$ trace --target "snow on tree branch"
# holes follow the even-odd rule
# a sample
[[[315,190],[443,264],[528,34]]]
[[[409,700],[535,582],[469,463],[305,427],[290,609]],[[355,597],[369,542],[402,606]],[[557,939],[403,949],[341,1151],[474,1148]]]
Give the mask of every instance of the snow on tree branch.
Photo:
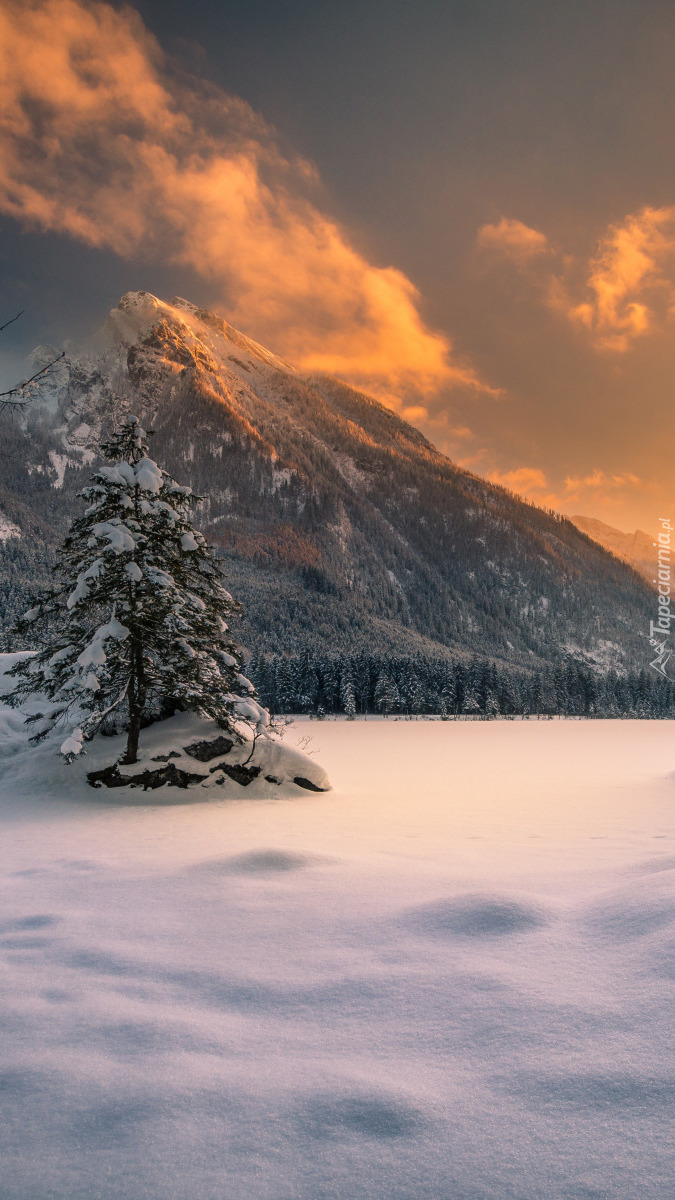
[[[51,593],[32,606],[17,627],[43,633],[44,643],[31,658],[18,662],[10,673],[18,680],[8,702],[17,706],[25,696],[40,692],[54,704],[49,716],[39,715],[38,741],[58,723],[72,726],[60,749],[68,762],[83,752],[85,743],[111,719],[128,733],[125,762],[136,762],[141,726],[177,710],[192,710],[213,718],[237,739],[267,731],[269,716],[258,701],[252,683],[243,675],[241,651],[229,635],[227,618],[241,609],[223,585],[220,567],[205,539],[192,526],[192,511],[200,499],[176,482],[149,457],[146,435],[136,418],[131,417],[100,447],[104,461],[81,494],[89,507],[73,523],[59,555],[58,581]]]

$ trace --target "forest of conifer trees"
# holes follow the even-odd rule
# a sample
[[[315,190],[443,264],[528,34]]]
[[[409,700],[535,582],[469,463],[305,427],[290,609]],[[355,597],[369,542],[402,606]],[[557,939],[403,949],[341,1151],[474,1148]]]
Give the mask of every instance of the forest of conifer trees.
[[[477,657],[467,661],[414,657],[394,658],[363,654],[347,657],[320,657],[307,652],[294,657],[253,655],[247,672],[257,687],[262,703],[275,714],[345,715],[349,718],[357,715],[466,717],[571,716],[594,718],[673,718],[675,714],[675,684],[645,670],[620,676],[614,670],[601,675],[571,658],[544,671],[531,673],[512,671]]]

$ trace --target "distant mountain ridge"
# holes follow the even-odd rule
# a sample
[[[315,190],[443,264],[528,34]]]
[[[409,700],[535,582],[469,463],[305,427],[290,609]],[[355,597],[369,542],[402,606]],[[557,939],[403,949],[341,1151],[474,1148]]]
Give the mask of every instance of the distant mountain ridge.
[[[572,656],[597,666],[636,667],[644,662],[643,632],[653,609],[650,591],[638,576],[564,518],[539,509],[455,466],[415,429],[378,402],[335,379],[309,377],[228,325],[222,318],[179,298],[168,304],[145,292],[127,293],[110,315],[102,348],[85,354],[70,351],[45,381],[23,421],[3,419],[7,468],[0,489],[0,514],[22,537],[10,536],[0,545],[0,584],[7,620],[22,603],[26,584],[44,577],[58,541],[77,508],[75,494],[88,477],[101,433],[131,410],[155,432],[153,453],[169,471],[206,498],[199,517],[202,529],[222,549],[231,590],[247,607],[239,634],[252,650],[289,653],[326,651],[481,655],[528,667]]]
[[[657,553],[654,537],[639,529],[631,534],[617,529],[594,518],[582,516],[574,516],[570,519],[580,529],[612,553],[630,564],[644,577],[648,584],[654,583],[657,567]]]

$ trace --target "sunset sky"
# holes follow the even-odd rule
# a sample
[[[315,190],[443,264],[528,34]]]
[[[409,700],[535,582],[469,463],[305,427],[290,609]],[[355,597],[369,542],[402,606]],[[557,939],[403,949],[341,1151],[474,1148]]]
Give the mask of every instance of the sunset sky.
[[[336,374],[377,395],[411,421],[454,460],[547,506],[600,518],[621,528],[657,530],[659,518],[674,517],[673,438],[675,431],[675,6],[671,0],[417,0],[357,0],[235,4],[225,0],[143,0],[130,8],[73,0],[0,1],[0,222],[4,320],[23,307],[27,315],[3,334],[2,380],[27,371],[21,356],[35,344],[88,336],[124,291],[142,288],[216,308],[238,326],[307,370]]]

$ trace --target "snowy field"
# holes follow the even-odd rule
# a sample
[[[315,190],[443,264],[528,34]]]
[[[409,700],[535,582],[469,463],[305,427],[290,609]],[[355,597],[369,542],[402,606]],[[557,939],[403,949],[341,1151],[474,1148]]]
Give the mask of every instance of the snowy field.
[[[69,769],[55,759],[32,774],[11,740],[1,764],[2,922],[0,1194],[6,1200],[663,1200],[674,1193],[673,981],[675,977],[675,730],[672,722],[368,722],[295,722],[286,735],[291,746],[306,736],[335,789],[274,800],[172,792],[121,795],[82,788],[63,793]]]

